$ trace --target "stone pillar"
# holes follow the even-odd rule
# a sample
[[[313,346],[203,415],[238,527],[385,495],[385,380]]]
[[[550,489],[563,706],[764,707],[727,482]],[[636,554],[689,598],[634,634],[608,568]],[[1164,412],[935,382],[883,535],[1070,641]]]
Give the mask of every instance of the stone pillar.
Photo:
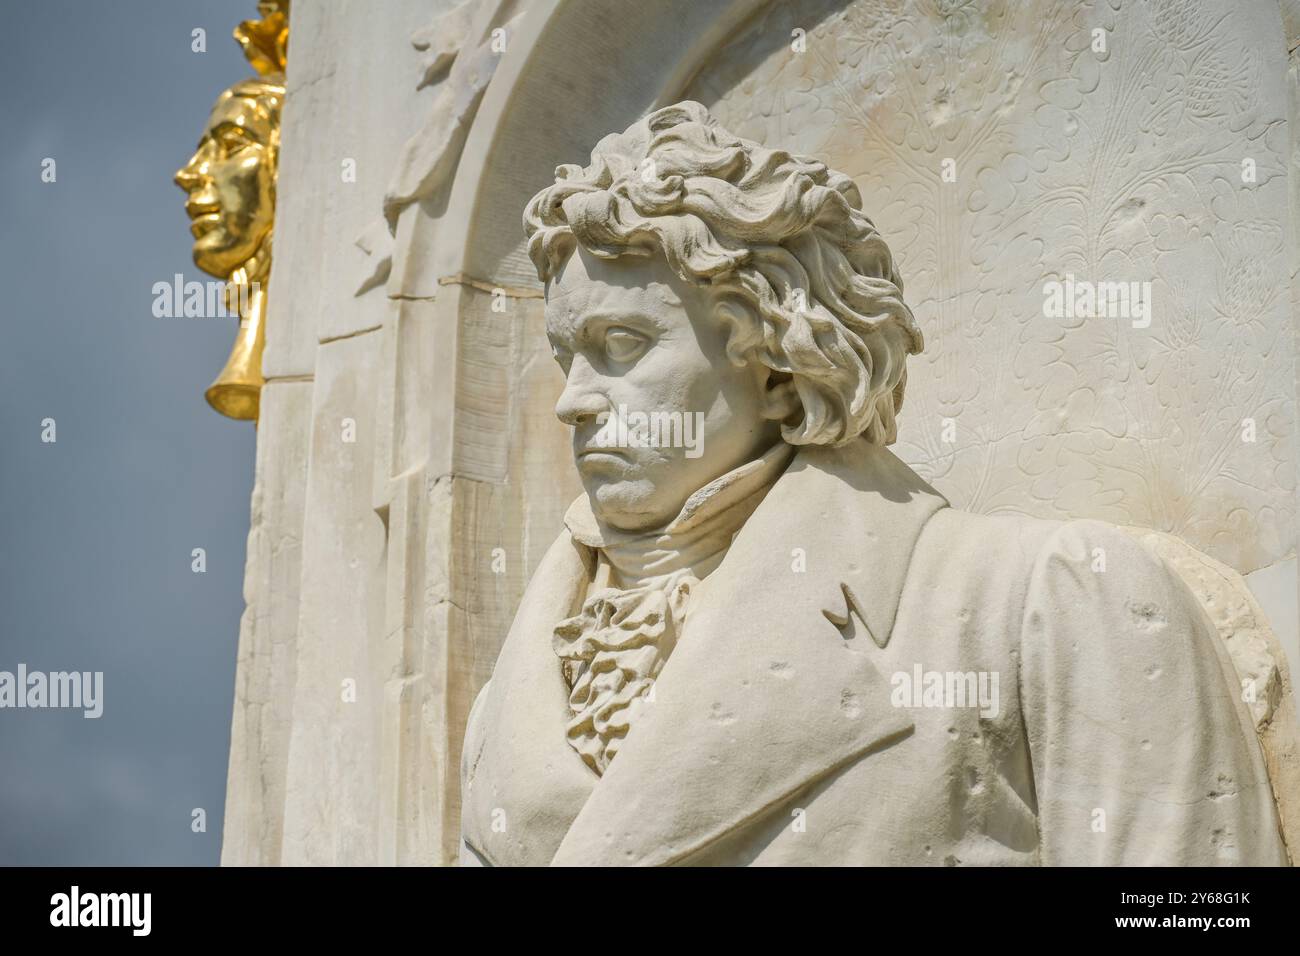
[[[389,474],[377,457],[391,423],[385,418],[381,368],[392,361],[402,313],[422,307],[385,294],[385,254],[373,255],[372,236],[388,237],[382,203],[397,154],[428,108],[429,95],[418,90],[419,60],[410,38],[448,3],[396,0],[379,10],[361,0],[302,0],[292,8],[288,97],[295,104],[283,121],[277,215],[279,224],[264,366],[265,374],[242,625],[222,864],[384,863],[397,861],[396,758],[400,732],[392,719],[394,686],[407,679],[402,632],[387,629]]]
[[[522,206],[561,163],[584,161],[596,139],[658,106],[688,97],[701,100],[740,135],[822,157],[857,177],[867,209],[895,249],[928,348],[912,372],[898,452],[957,504],[975,510],[1100,518],[1172,532],[1250,579],[1284,644],[1297,647],[1295,551],[1296,254],[1292,227],[1300,218],[1295,120],[1300,78],[1297,0],[1284,0],[1286,49],[1277,8],[1226,3],[992,3],[953,7],[940,23],[932,4],[835,0],[612,3],[590,0],[293,0],[273,269],[225,825],[223,864],[445,864],[455,859],[460,741],[471,700],[488,677],[523,588],[578,490],[565,433],[551,412],[562,382],[546,348],[539,287],[523,249]],[[1107,142],[1127,148],[1130,132],[1102,135],[1079,121],[1143,120],[1113,107],[1144,44],[1209,74],[1182,132],[1205,129],[1193,167],[1114,200],[1117,219],[1092,250],[1099,266],[1129,254],[1124,278],[1160,278],[1160,243],[1195,215],[1213,227],[1214,170],[1229,178],[1247,148],[1259,159],[1264,200],[1233,215],[1286,231],[1292,288],[1260,311],[1264,333],[1280,333],[1258,380],[1271,427],[1257,458],[1240,458],[1205,498],[1181,499],[1179,467],[1150,457],[1174,433],[1197,436],[1196,396],[1173,400],[1144,377],[1162,359],[1151,334],[1119,343],[1125,376],[1098,359],[1085,331],[1068,333],[1034,319],[1044,278],[1082,263],[1054,196],[1095,195]],[[925,83],[943,76],[913,67],[955,37],[963,43],[951,97]],[[1208,254],[1174,268],[1195,307],[1220,273]],[[1197,60],[1197,24],[1222,24],[1226,62]],[[935,188],[943,159],[958,158],[956,189]],[[1113,44],[1104,58],[1088,53],[1090,29],[1101,27]],[[960,421],[956,446],[939,442],[944,417]],[[1221,252],[1235,249],[1230,230],[1213,237]],[[794,28],[806,38],[804,53],[790,47]],[[1156,136],[1150,162],[1167,161]]]

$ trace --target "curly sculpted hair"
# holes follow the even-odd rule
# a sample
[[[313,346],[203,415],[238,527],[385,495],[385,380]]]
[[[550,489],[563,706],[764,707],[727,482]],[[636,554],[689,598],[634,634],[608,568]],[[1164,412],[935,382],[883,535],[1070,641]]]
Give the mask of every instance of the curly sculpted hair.
[[[523,214],[529,254],[543,283],[553,278],[578,246],[603,259],[661,254],[681,280],[717,290],[717,318],[730,323],[727,356],[739,365],[753,360],[790,377],[802,404],[802,419],[783,425],[783,437],[791,444],[842,445],[861,435],[877,445],[894,442],[906,381],[905,356],[921,352],[923,339],[905,302],[889,248],[861,209],[861,195],[850,178],[813,159],[766,148],[726,132],[700,103],[688,101],[660,109],[596,145],[587,168],[567,164],[556,169],[556,182],[534,196]]]

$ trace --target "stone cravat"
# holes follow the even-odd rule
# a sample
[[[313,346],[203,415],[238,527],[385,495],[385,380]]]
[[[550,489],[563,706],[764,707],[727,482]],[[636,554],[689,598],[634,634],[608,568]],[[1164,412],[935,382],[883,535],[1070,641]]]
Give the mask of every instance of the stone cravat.
[[[655,681],[680,637],[695,586],[721,563],[734,537],[788,464],[794,448],[782,441],[762,456],[710,482],[689,497],[678,516],[662,528],[635,534],[607,528],[595,516],[586,495],[575,501],[564,520],[575,541],[597,550],[597,570],[580,612],[556,625],[552,642],[569,688],[571,717],[566,728],[568,740],[591,770],[603,775],[644,705]]]

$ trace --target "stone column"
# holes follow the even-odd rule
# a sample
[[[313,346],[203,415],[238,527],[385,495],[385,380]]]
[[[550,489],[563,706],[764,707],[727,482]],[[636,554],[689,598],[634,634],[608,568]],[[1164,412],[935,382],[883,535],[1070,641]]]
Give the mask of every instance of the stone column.
[[[1171,21],[1167,4],[985,4],[1003,15],[948,24],[964,39],[965,99],[953,104],[928,87],[904,89],[915,116],[879,106],[880,90],[943,79],[908,65],[945,33],[931,5],[898,0],[890,23],[866,0],[600,2],[593,0],[293,0],[264,376],[223,844],[223,864],[445,864],[455,858],[460,740],[471,699],[487,679],[523,588],[578,490],[564,433],[551,412],[562,383],[544,339],[539,286],[523,251],[522,206],[559,163],[583,161],[596,140],[659,105],[699,98],[743,136],[825,157],[857,177],[870,213],[894,245],[928,348],[913,372],[898,452],[960,506],[1162,527],[1247,575],[1285,646],[1296,648],[1295,483],[1267,486],[1263,459],[1244,460],[1247,531],[1197,518],[1190,530],[1162,526],[1160,495],[1133,494],[1117,513],[1113,491],[1134,476],[1160,491],[1171,467],[1151,473],[1142,448],[1162,428],[1141,375],[1099,383],[1086,342],[1031,321],[1041,297],[1035,281],[1073,264],[1047,196],[1082,191],[1096,162],[1084,149],[1128,138],[1074,134],[1067,114],[1108,117],[1118,69],[1140,66],[1123,44],[1150,43],[1161,28],[1219,20],[1227,0],[1199,0]],[[1204,169],[1241,159],[1235,135],[1259,152],[1261,173],[1288,175],[1290,230],[1300,218],[1300,154],[1294,142],[1300,87],[1300,0],[1283,0],[1281,19],[1270,7],[1223,18],[1233,49],[1285,27],[1289,93],[1282,103],[1282,43],[1227,62],[1233,72],[1258,62],[1275,71],[1243,89],[1236,72],[1197,101],[1197,123],[1234,122],[1209,94],[1246,97],[1250,123],[1230,136],[1206,135]],[[1127,218],[1098,257],[1155,247],[1135,240],[1161,202],[1174,214],[1191,202],[1176,186],[1115,199]],[[1295,334],[1270,356],[1267,398],[1295,432]],[[977,110],[955,192],[923,192]],[[1053,392],[1069,371],[1093,383],[1093,410],[1080,410]],[[1297,239],[1288,231],[1290,315],[1268,310],[1265,326],[1297,321]],[[1108,61],[1081,59],[1091,16],[1116,44]],[[959,241],[925,245],[916,216],[934,214]],[[939,423],[959,410],[957,448],[938,444]],[[1115,408],[1134,410],[1128,446],[1116,444]],[[1208,259],[1186,272],[1194,284],[1207,281]],[[1271,199],[1241,219],[1276,215]],[[1294,434],[1267,438],[1294,455]],[[791,49],[792,28],[803,31],[806,53]],[[989,249],[1014,267],[990,269]],[[985,339],[971,330],[998,317]],[[1283,518],[1268,528],[1267,503]],[[1092,451],[1078,450],[1096,425]]]

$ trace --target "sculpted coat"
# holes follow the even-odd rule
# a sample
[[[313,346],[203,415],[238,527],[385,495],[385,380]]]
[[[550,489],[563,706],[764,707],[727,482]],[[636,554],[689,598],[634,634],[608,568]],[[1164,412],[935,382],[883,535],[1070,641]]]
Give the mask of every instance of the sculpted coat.
[[[657,681],[655,695],[603,777],[596,776],[565,741],[568,691],[552,648],[551,629],[577,607],[593,566],[592,553],[562,532],[531,581],[492,678],[473,706],[462,758],[464,863],[502,865],[669,864],[1286,865],[1267,774],[1231,668],[1210,621],[1175,574],[1124,533],[1097,522],[985,517],[956,511],[888,451],[861,441],[840,449],[802,449],[738,534],[721,565],[705,580],[683,634]],[[999,672],[1000,709],[991,719],[975,708],[893,707],[890,676],[918,663],[927,671]],[[807,571],[793,572],[787,542],[807,542]],[[1105,572],[1092,571],[1098,548],[1105,552]]]

